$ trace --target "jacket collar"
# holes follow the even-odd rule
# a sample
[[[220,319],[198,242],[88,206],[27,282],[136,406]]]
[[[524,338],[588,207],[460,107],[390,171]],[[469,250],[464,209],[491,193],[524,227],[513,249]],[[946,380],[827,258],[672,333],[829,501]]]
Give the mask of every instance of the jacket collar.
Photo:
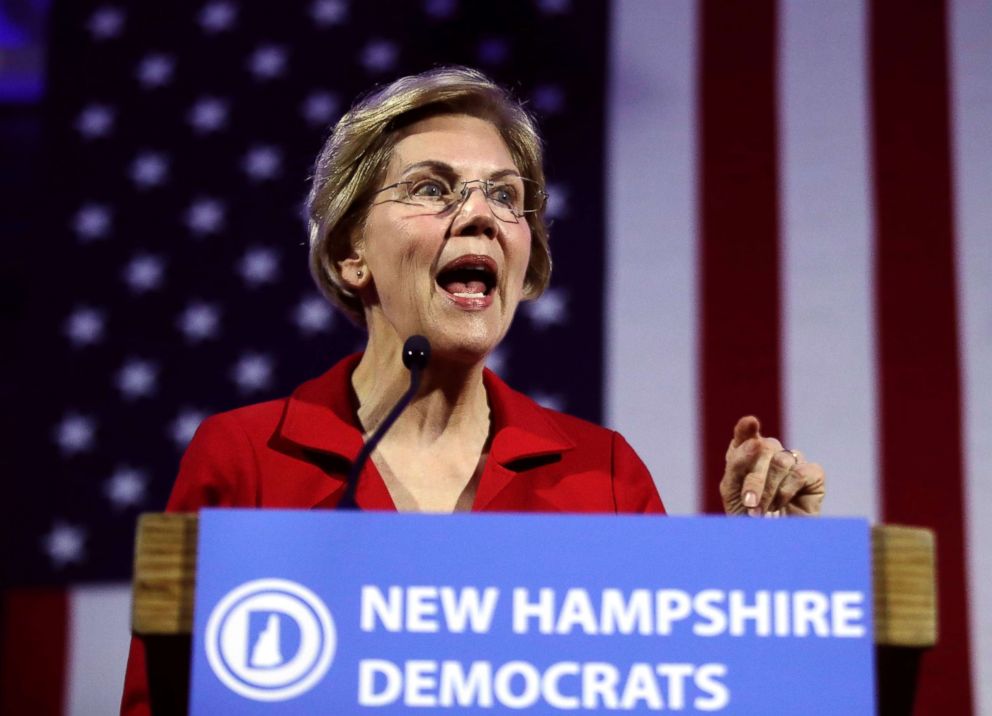
[[[304,448],[338,455],[350,461],[356,458],[363,444],[363,437],[356,410],[356,403],[351,384],[351,376],[363,354],[354,354],[342,360],[324,374],[299,386],[288,399],[279,432],[281,436]],[[486,368],[483,377],[490,405],[493,430],[489,459],[505,467],[518,460],[563,452],[575,447],[574,443],[559,429],[542,408],[529,398],[511,388]]]

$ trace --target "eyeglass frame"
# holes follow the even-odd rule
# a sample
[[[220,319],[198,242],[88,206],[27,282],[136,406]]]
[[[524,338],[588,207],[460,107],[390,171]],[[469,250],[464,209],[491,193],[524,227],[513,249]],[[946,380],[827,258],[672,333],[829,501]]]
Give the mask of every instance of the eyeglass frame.
[[[485,198],[495,218],[506,223],[519,223],[501,217],[494,212],[489,193],[498,182],[508,177],[515,177],[525,182],[525,196],[527,184],[531,184],[535,189],[536,195],[540,200],[540,207],[518,211],[500,202],[495,202],[505,207],[517,220],[528,214],[537,213],[545,209],[550,195],[541,183],[518,174],[507,174],[494,179],[484,179],[462,180],[457,199],[439,209],[434,215],[439,215],[464,203],[470,194],[469,184],[480,184]],[[371,196],[376,196],[386,191],[405,185],[415,184],[418,180],[405,180],[377,189]],[[406,201],[399,199],[389,199],[379,202],[373,202],[371,206],[393,202],[430,208],[419,202],[413,201],[408,192],[408,197],[412,200]]]

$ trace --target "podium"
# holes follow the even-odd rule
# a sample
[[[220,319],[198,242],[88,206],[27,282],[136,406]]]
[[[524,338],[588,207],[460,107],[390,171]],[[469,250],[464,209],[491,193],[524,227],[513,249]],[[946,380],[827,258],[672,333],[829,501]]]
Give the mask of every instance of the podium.
[[[145,639],[153,712],[184,713],[186,708],[194,615],[199,517],[191,514],[145,514],[139,520],[136,543],[132,622],[132,630]],[[936,643],[936,606],[933,534],[929,530],[896,526],[876,526],[871,529],[871,573],[878,704],[879,713],[911,713],[918,660],[922,651]]]

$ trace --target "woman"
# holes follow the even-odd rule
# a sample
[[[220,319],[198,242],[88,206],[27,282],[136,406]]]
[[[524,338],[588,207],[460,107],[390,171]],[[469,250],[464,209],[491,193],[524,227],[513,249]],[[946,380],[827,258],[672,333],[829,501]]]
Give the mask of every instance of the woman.
[[[619,434],[542,407],[511,389],[483,365],[505,335],[520,301],[537,298],[548,284],[551,264],[543,213],[545,198],[540,140],[531,118],[500,88],[476,71],[451,67],[404,78],[363,100],[341,119],[318,158],[309,201],[312,274],[326,296],[369,331],[366,350],[297,389],[290,398],[239,409],[205,420],[186,453],[168,509],[187,512],[209,505],[312,508],[336,506],[345,490],[347,471],[367,438],[406,390],[410,379],[399,354],[409,335],[425,335],[433,349],[419,394],[379,444],[362,473],[355,500],[364,509],[450,512],[468,510],[662,513],[664,509],[651,476]],[[728,514],[817,513],[823,496],[823,471],[771,438],[761,438],[757,420],[749,417],[737,422],[720,491]],[[134,640],[122,709],[141,714],[147,705],[142,644]]]

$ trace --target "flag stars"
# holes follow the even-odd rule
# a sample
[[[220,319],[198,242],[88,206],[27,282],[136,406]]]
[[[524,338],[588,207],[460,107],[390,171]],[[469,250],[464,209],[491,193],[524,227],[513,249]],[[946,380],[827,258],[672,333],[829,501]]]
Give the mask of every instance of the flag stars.
[[[140,294],[160,288],[163,282],[164,270],[164,261],[159,257],[147,254],[138,254],[124,267],[123,278],[133,293]]]
[[[571,11],[571,0],[539,0],[538,5],[541,12],[547,15],[565,14]]]
[[[200,198],[193,202],[187,210],[185,218],[187,226],[193,234],[200,237],[217,233],[224,228],[225,220],[225,208],[222,202],[208,198]]]
[[[256,49],[252,54],[249,60],[249,69],[258,80],[271,80],[283,75],[286,71],[287,55],[285,48],[275,45],[265,45]]]
[[[171,82],[175,68],[175,59],[169,55],[158,53],[153,53],[144,57],[140,63],[136,72],[139,83],[146,88],[151,89],[164,86]]]
[[[548,393],[541,391],[536,391],[531,393],[531,398],[541,406],[554,411],[561,412],[565,410],[565,402],[561,395]]]
[[[54,433],[54,439],[63,455],[67,457],[89,451],[94,447],[96,428],[96,422],[90,417],[72,411],[63,416],[62,420],[56,425]]]
[[[230,29],[236,21],[238,10],[234,3],[223,1],[207,3],[201,10],[198,16],[198,21],[204,33],[210,34],[219,33]]]
[[[333,323],[334,314],[326,299],[319,295],[311,295],[301,300],[294,309],[294,321],[302,334],[309,335],[329,331]]]
[[[82,137],[89,140],[109,136],[113,129],[115,118],[115,111],[109,106],[95,103],[87,106],[81,111],[76,120],[75,127]]]
[[[564,93],[560,87],[556,85],[541,85],[535,89],[532,97],[533,105],[536,110],[546,115],[550,115],[559,113],[564,109],[565,101]]]
[[[540,330],[544,330],[551,326],[566,323],[568,316],[568,298],[564,289],[558,288],[548,288],[540,298],[523,304],[523,309],[534,327]]]
[[[276,281],[279,273],[279,258],[277,252],[271,248],[261,247],[255,247],[246,251],[238,262],[237,271],[248,285],[253,288]]]
[[[547,190],[549,194],[546,211],[546,217],[549,219],[557,219],[566,218],[569,213],[569,192],[568,188],[560,184],[549,184]]]
[[[42,547],[55,567],[62,568],[71,563],[77,563],[83,560],[85,556],[84,544],[86,537],[85,530],[78,526],[60,522],[54,525],[52,529],[42,540]]]
[[[119,36],[123,32],[125,21],[125,14],[120,8],[111,6],[104,6],[97,9],[90,17],[86,25],[92,38],[96,40],[104,40]]]
[[[206,413],[197,409],[186,408],[181,411],[169,425],[169,435],[178,449],[184,450],[192,439],[201,422],[206,418]]]
[[[105,331],[105,315],[103,311],[94,308],[82,306],[75,309],[68,317],[64,325],[64,332],[71,344],[77,348],[98,343],[103,339]]]
[[[159,367],[151,361],[139,359],[132,359],[125,362],[121,367],[116,376],[116,385],[125,400],[129,401],[151,396],[156,392]]]
[[[270,146],[257,146],[250,149],[242,159],[242,168],[252,180],[259,182],[274,179],[281,173],[282,154],[277,148]]]
[[[72,227],[81,243],[87,243],[93,240],[104,238],[109,233],[112,224],[111,213],[107,207],[99,204],[90,203],[82,206],[76,213],[72,222]]]
[[[270,387],[273,377],[273,363],[271,358],[263,354],[251,353],[246,353],[237,361],[232,370],[232,377],[242,393],[251,393],[261,391]]]
[[[197,134],[207,134],[222,129],[227,125],[229,108],[227,102],[221,99],[212,97],[202,97],[190,109],[187,115],[187,120]]]
[[[456,10],[457,4],[454,0],[426,0],[424,3],[424,10],[427,15],[438,20],[442,20],[450,18]]]
[[[220,310],[215,306],[201,302],[193,302],[188,305],[178,318],[177,323],[178,328],[190,342],[198,342],[216,337],[220,327]]]
[[[399,50],[395,43],[382,39],[376,39],[368,43],[361,52],[360,59],[361,64],[370,72],[386,72],[392,69],[398,60]]]
[[[479,44],[478,51],[479,60],[484,64],[491,65],[499,65],[504,63],[507,59],[509,55],[509,47],[506,41],[501,38],[489,38],[484,40]]]
[[[145,499],[146,491],[149,480],[147,474],[143,471],[125,466],[116,469],[112,475],[106,480],[103,486],[105,495],[115,508],[119,510],[140,505]]]
[[[504,371],[507,370],[508,356],[508,351],[505,347],[501,346],[493,351],[486,359],[486,367],[498,375],[504,376]]]
[[[348,12],[348,7],[346,3],[341,0],[315,0],[310,6],[310,16],[315,24],[322,27],[326,27],[341,24],[347,18]]]
[[[338,97],[330,92],[322,91],[314,91],[309,94],[304,101],[301,108],[302,115],[307,122],[312,125],[322,126],[328,124],[331,120],[336,118],[340,105]]]
[[[168,159],[164,154],[156,152],[142,152],[133,159],[130,169],[130,178],[137,187],[143,189],[159,186],[167,180],[169,171],[169,164]]]

